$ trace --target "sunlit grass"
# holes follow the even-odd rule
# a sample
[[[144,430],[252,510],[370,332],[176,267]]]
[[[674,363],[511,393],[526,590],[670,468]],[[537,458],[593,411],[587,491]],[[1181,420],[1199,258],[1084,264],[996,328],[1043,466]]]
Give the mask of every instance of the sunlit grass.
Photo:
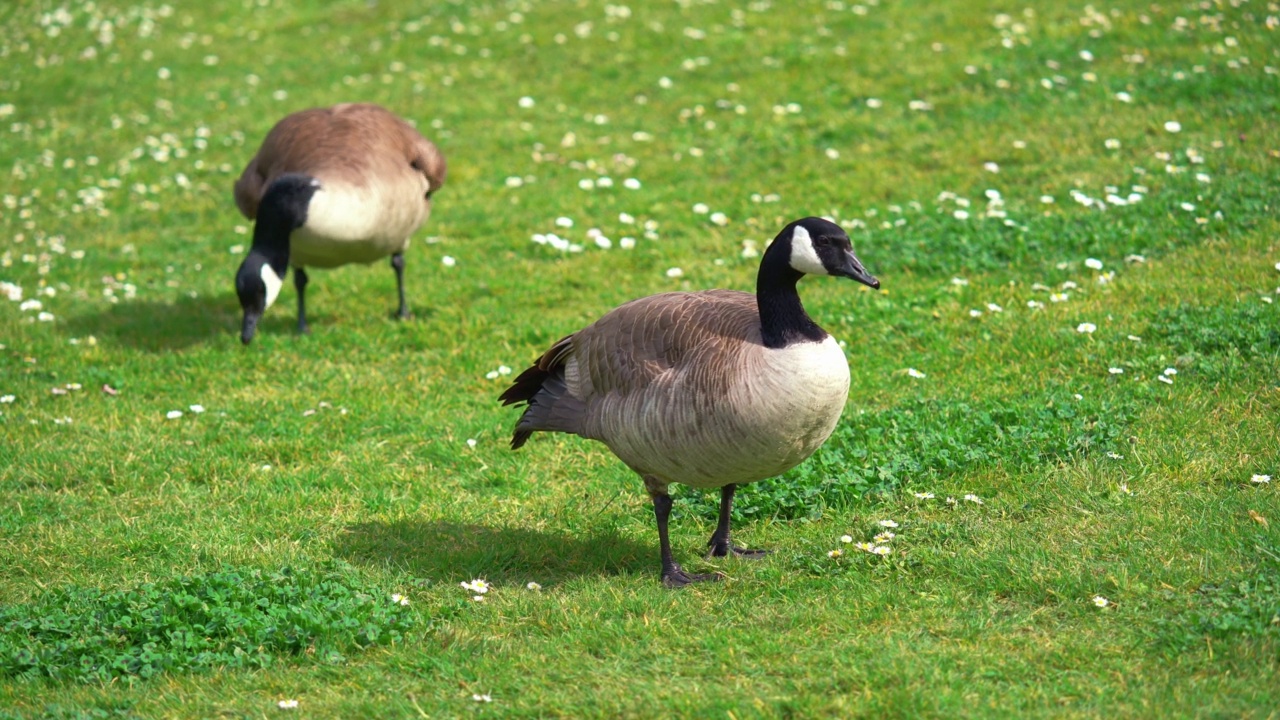
[[[0,678],[0,717],[258,716],[289,711],[318,716],[1097,716],[1265,715],[1276,704],[1280,557],[1280,500],[1255,474],[1280,478],[1280,250],[1275,209],[1280,147],[1275,3],[981,6],[971,3],[569,3],[414,3],[350,1],[198,6],[12,3],[0,10],[0,283],[0,342],[0,601],[30,608],[72,587],[122,593],[235,568],[342,568],[344,587],[409,598],[414,624],[397,644],[348,653],[341,664],[303,653],[262,670],[216,669],[99,685]],[[800,288],[810,314],[847,345],[853,378],[846,414],[833,439],[801,468],[740,492],[735,537],[775,552],[760,563],[699,560],[714,520],[711,500],[681,490],[671,531],[677,557],[689,567],[724,571],[725,582],[671,593],[660,587],[653,513],[639,481],[598,443],[543,435],[515,454],[506,448],[516,413],[495,402],[506,381],[554,341],[629,298],[673,289],[752,288],[759,251],[786,221],[812,213],[840,220],[885,290],[814,280]],[[384,263],[311,274],[311,336],[295,337],[292,288],[268,314],[252,347],[241,347],[232,278],[250,237],[229,187],[267,129],[288,111],[347,100],[376,101],[415,121],[449,158],[449,181],[406,257],[412,322],[393,321],[394,275]],[[582,251],[530,239],[550,232]],[[482,602],[462,582],[490,582]]]

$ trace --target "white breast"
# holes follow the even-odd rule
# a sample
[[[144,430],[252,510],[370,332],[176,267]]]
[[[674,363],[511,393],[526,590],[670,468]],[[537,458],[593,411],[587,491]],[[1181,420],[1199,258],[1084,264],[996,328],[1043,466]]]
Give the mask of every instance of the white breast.
[[[332,267],[349,263],[369,263],[405,249],[411,234],[427,219],[428,206],[416,187],[401,187],[375,183],[364,186],[346,186],[326,181],[313,197],[308,208],[306,223],[291,236],[291,262],[297,266]]]
[[[309,234],[338,241],[361,241],[373,235],[381,210],[379,199],[366,189],[360,188],[330,189],[323,187],[316,191],[309,206],[305,228]]]
[[[759,354],[761,366],[768,368],[768,372],[760,371],[762,375],[771,379],[776,385],[778,391],[815,397],[825,397],[837,393],[842,401],[847,394],[850,378],[847,360],[837,341],[828,335],[823,341],[798,343],[779,349],[767,350]]]
[[[736,388],[736,406],[743,409],[742,415],[747,421],[741,432],[753,441],[765,468],[772,470],[766,477],[780,473],[800,463],[825,442],[835,428],[847,400],[850,381],[847,359],[835,339],[829,336],[820,343],[799,343],[780,349],[762,351],[756,355],[758,364],[750,373],[754,380],[741,382]]]

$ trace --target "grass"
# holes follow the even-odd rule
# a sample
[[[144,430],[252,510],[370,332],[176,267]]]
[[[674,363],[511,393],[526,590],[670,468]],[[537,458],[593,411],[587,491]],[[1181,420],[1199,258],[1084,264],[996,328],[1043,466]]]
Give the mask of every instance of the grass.
[[[974,2],[677,4],[317,2],[138,5],[19,1],[0,8],[0,201],[0,277],[41,308],[1,299],[0,412],[0,718],[255,717],[290,711],[312,716],[1081,717],[1271,716],[1280,701],[1280,499],[1280,292],[1278,6],[1262,3],[989,6]],[[853,379],[846,414],[831,441],[802,467],[738,493],[736,537],[775,552],[760,563],[697,560],[713,525],[714,498],[681,489],[672,530],[677,556],[692,570],[719,569],[725,582],[672,592],[660,588],[653,514],[638,481],[598,443],[543,435],[515,454],[505,448],[516,413],[494,400],[509,376],[485,377],[503,365],[519,370],[554,340],[634,296],[680,288],[751,288],[757,260],[742,253],[807,213],[840,219],[885,291],[814,279],[801,287],[808,311],[848,347]],[[382,264],[312,274],[310,337],[295,337],[292,290],[267,314],[253,347],[241,348],[232,278],[250,237],[229,186],[270,125],[290,110],[347,100],[380,102],[418,123],[451,162],[433,217],[405,257],[413,322],[393,321],[394,275]],[[840,540],[867,541],[895,520],[892,555],[876,557]],[[70,647],[96,647],[132,661],[79,664]],[[529,241],[551,231],[585,247],[580,254]],[[191,613],[163,611],[183,595],[214,598]],[[458,585],[478,577],[493,585],[482,603]],[[606,251],[586,237],[592,226],[614,241]],[[221,633],[216,617],[259,633]],[[272,622],[307,616],[292,635]]]
[[[152,677],[161,673],[220,668],[269,667],[277,657],[309,653],[329,663],[343,662],[342,650],[395,642],[401,638],[405,601],[350,587],[341,573],[284,570],[265,577],[259,570],[227,571],[113,592],[73,589],[52,593],[31,604],[7,607],[0,616],[6,642],[0,653],[5,660],[3,675],[32,680],[42,678],[95,682]]]

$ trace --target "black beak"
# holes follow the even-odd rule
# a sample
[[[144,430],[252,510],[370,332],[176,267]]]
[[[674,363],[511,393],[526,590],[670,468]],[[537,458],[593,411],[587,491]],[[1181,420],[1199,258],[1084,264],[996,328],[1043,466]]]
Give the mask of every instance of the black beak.
[[[867,272],[858,259],[850,252],[845,259],[845,265],[835,274],[853,279],[866,285],[874,289],[880,289],[880,281]]]
[[[261,317],[261,313],[257,313],[250,311],[246,311],[244,315],[242,323],[241,340],[244,345],[250,344],[255,334],[257,325]]]

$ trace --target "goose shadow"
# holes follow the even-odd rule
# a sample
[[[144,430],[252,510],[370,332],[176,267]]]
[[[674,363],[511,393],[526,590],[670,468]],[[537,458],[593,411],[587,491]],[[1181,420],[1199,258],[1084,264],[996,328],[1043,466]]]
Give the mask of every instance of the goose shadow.
[[[334,541],[334,554],[353,564],[397,567],[434,582],[452,582],[462,578],[482,577],[493,583],[522,585],[531,580],[549,584],[583,576],[606,576],[642,572],[656,566],[657,550],[624,538],[611,528],[600,529],[584,537],[524,528],[494,527],[445,521],[401,520],[389,522],[370,522],[351,525]]]
[[[69,333],[77,338],[91,335],[144,351],[159,353],[181,350],[220,338],[234,341],[237,346],[242,313],[237,299],[231,293],[215,296],[183,297],[168,301],[135,299],[122,301],[100,312],[70,317],[65,323]],[[259,327],[268,333],[292,333],[295,320],[278,312],[274,317],[265,317]]]

